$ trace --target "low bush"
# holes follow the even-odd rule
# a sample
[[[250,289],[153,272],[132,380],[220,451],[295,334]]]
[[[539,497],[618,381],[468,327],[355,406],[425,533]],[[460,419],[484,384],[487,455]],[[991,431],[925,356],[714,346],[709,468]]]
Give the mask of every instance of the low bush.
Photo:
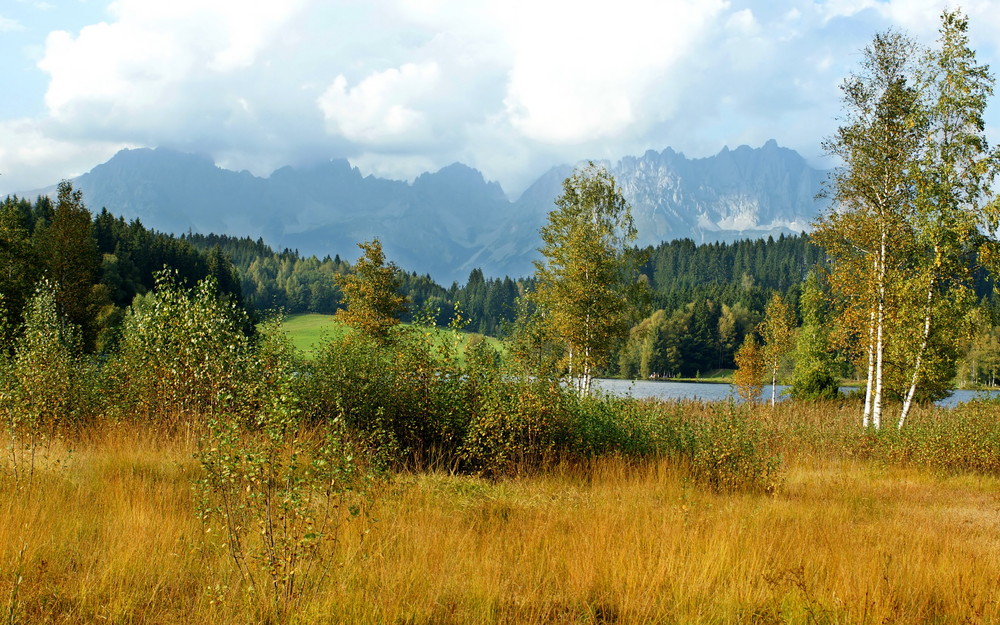
[[[644,417],[645,428],[657,454],[673,458],[685,467],[695,481],[720,491],[773,492],[780,487],[782,479],[782,460],[778,450],[779,437],[757,414],[766,411],[747,405],[738,405],[733,402],[707,403],[688,402],[684,403],[646,403],[641,409],[652,415]]]
[[[713,417],[697,423],[693,437],[694,447],[690,460],[692,473],[697,479],[719,490],[739,490],[773,492],[780,486],[781,459],[774,451],[773,442],[763,425],[751,417],[749,409],[728,402],[715,407]]]
[[[95,362],[81,355],[78,329],[57,314],[56,287],[46,281],[41,281],[26,308],[24,325],[14,339],[12,356],[8,356],[5,348],[0,359],[0,415],[4,420],[10,442],[8,451],[15,487],[31,482],[38,454],[46,452],[54,440],[78,428],[90,420],[101,410],[101,400],[97,366]]]
[[[856,441],[861,455],[893,465],[909,464],[931,468],[945,473],[962,472],[974,472],[983,474],[1000,475],[1000,422],[997,405],[992,402],[972,402],[952,409],[925,410],[912,417],[903,429],[891,427],[877,431],[859,432]]]
[[[221,530],[205,536],[217,536],[255,599],[262,614],[281,622],[294,612],[301,601],[319,590],[336,568],[330,563],[337,554],[337,542],[341,525],[359,512],[357,492],[364,486],[366,475],[361,464],[356,462],[353,441],[339,417],[329,420],[317,428],[303,417],[297,382],[296,359],[278,324],[270,323],[261,330],[253,358],[246,363],[255,380],[266,382],[247,387],[250,396],[239,412],[223,410],[210,414],[199,442],[197,457],[204,474],[196,483],[198,513],[207,527]]]
[[[207,415],[244,400],[247,394],[244,386],[253,370],[245,366],[249,356],[248,338],[242,331],[246,321],[244,313],[234,304],[217,296],[214,280],[206,279],[190,290],[180,286],[176,275],[165,270],[156,275],[156,289],[132,304],[123,323],[118,351],[111,356],[104,368],[111,394],[110,404],[113,414],[118,418],[157,422],[173,427],[182,424],[196,424]]]

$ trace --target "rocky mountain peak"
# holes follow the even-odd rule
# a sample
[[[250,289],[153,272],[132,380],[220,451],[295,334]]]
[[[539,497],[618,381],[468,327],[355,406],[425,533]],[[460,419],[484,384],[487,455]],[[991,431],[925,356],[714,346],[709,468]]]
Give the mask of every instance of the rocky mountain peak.
[[[217,168],[209,158],[160,148],[123,151],[75,181],[91,208],[107,207],[111,212],[166,232],[213,232],[264,239],[277,248],[294,247],[306,254],[352,256],[357,242],[379,237],[390,259],[406,269],[429,274],[443,283],[464,279],[477,266],[490,276],[530,274],[539,244],[538,232],[573,167],[566,165],[552,168],[526,189],[515,203],[508,200],[499,184],[485,180],[480,172],[459,162],[418,177],[412,184],[363,175],[345,159],[335,159],[299,167],[282,167],[267,178]],[[825,176],[796,153],[771,140],[758,148],[739,146],[706,158],[690,159],[670,148],[623,158],[607,165],[632,206],[641,246],[677,238],[690,238],[698,241],[729,240],[803,231],[823,207],[815,198]]]

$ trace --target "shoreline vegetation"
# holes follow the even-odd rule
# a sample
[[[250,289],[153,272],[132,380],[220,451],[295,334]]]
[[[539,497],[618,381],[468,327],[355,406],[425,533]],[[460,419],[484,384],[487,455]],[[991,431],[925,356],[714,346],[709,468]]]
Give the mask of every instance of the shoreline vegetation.
[[[312,359],[315,352],[324,342],[342,335],[344,328],[334,320],[334,315],[315,313],[288,315],[283,321],[283,327],[293,344],[303,355],[307,359]],[[612,375],[606,376],[610,379],[657,382],[674,382],[716,384],[733,384],[734,369],[717,369],[695,377],[678,377],[628,378]],[[471,342],[487,341],[493,348],[500,349],[501,344],[499,340],[473,332],[463,332],[458,335],[462,341],[464,346]],[[953,386],[957,390],[988,391],[1000,391],[1000,385],[992,386],[983,384],[975,385],[957,385]],[[864,388],[865,380],[844,379],[839,382],[840,388]],[[448,330],[439,328],[431,330],[445,340],[450,335]]]

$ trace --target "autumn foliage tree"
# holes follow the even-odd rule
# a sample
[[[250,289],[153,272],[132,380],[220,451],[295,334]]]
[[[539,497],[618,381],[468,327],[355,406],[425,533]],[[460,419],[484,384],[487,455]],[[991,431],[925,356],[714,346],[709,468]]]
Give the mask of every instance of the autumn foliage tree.
[[[765,317],[758,328],[764,342],[763,347],[763,354],[771,383],[771,406],[776,404],[778,372],[784,358],[791,350],[794,344],[794,334],[795,322],[793,313],[779,294],[774,294],[768,303],[765,310]]]
[[[754,335],[750,333],[746,337],[743,343],[735,355],[735,362],[737,367],[733,375],[733,383],[740,398],[747,403],[756,403],[760,396],[763,386],[764,379],[767,372],[766,358],[764,350]]]
[[[977,63],[967,37],[968,19],[958,11],[943,12],[938,49],[927,53],[921,66],[920,87],[925,96],[923,152],[914,173],[916,192],[913,229],[916,249],[908,292],[912,314],[906,329],[909,367],[904,381],[907,386],[898,425],[903,426],[920,387],[948,388],[958,355],[954,347],[962,331],[961,322],[975,303],[970,259],[989,256],[995,243],[992,236],[1000,223],[1000,209],[990,187],[998,171],[998,152],[990,149],[985,136],[984,113],[988,97],[992,95],[994,80],[987,66]]]

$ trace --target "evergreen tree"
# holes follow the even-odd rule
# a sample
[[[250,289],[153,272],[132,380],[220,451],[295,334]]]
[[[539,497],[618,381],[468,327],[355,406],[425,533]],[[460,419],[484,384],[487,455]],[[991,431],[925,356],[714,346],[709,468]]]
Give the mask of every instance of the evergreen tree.
[[[800,313],[803,321],[796,337],[794,356],[795,363],[792,375],[792,396],[797,399],[831,399],[837,397],[839,392],[833,349],[830,343],[828,325],[830,320],[821,283],[817,272],[811,272],[803,287],[800,302]]]
[[[9,323],[8,329],[0,340],[12,340],[11,331],[23,318],[23,311],[32,293],[39,276],[37,255],[30,239],[30,206],[14,197],[0,203],[0,293],[4,294]]]
[[[39,255],[46,273],[51,281],[56,285],[56,301],[62,313],[69,322],[81,328],[83,342],[86,349],[93,349],[98,329],[96,322],[97,313],[107,303],[106,292],[93,289],[97,282],[99,262],[96,242],[94,238],[90,211],[84,205],[81,191],[74,190],[70,182],[64,181],[58,186],[58,201],[49,223],[36,228]]]

